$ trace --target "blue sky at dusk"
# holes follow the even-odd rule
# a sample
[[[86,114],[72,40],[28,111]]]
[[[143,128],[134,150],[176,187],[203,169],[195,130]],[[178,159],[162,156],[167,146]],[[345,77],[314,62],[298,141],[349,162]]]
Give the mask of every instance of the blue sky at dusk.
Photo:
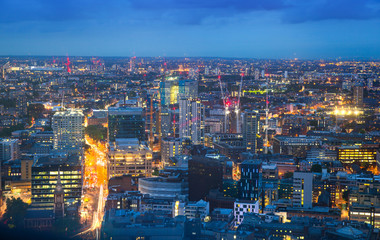
[[[232,57],[273,58],[373,58],[380,59],[380,0],[221,0],[217,1],[207,0],[62,0],[0,0],[0,55],[56,55],[113,56],[209,56]]]

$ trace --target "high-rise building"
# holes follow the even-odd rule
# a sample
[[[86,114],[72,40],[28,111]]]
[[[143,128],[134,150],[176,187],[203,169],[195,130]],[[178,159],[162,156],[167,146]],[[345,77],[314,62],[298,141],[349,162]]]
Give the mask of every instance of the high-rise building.
[[[355,86],[353,89],[353,105],[359,108],[362,108],[363,106],[363,86]]]
[[[207,76],[210,75],[210,71],[209,67],[205,67],[205,72],[203,73]]]
[[[176,137],[179,135],[178,128],[178,124],[179,118],[178,114],[179,112],[178,108],[170,108],[166,107],[161,109],[161,131],[162,137]],[[159,124],[159,122],[156,123]]]
[[[262,191],[262,165],[261,161],[253,160],[247,160],[240,164],[241,172],[241,177],[239,183],[239,193],[240,199],[255,201],[259,200],[260,196],[260,194]]]
[[[242,127],[244,146],[245,146],[247,151],[254,152],[256,152],[257,146],[257,135],[259,132],[259,119],[260,117],[258,113],[254,111],[247,111],[243,113],[243,116]]]
[[[193,144],[203,144],[204,140],[204,133],[205,127],[204,125],[205,109],[204,105],[199,100],[185,99],[179,99],[179,138],[187,138],[191,140]]]
[[[60,171],[61,182],[64,193],[64,205],[80,204],[82,192],[82,168],[80,158],[78,155],[72,155],[68,156],[62,155],[48,155],[50,156],[39,157],[34,163],[32,167],[31,199],[32,203],[32,207],[37,208],[49,209],[53,210],[54,206],[54,194],[58,177],[58,171]]]
[[[11,160],[15,160],[19,158],[20,151],[19,148],[19,140],[15,139],[0,139],[0,162],[3,162]]]
[[[139,107],[109,107],[108,110],[108,138],[110,142],[114,142],[116,138],[136,138],[141,141],[145,141],[145,121],[143,117],[143,109]]]
[[[177,77],[169,77],[164,80],[165,81],[160,82],[160,90],[161,102],[161,106],[169,106],[170,104],[174,104],[178,103],[179,99],[183,98],[190,99],[194,99],[198,97],[198,81],[194,80],[186,79],[180,79]]]
[[[27,111],[28,103],[27,99],[25,95],[21,95],[23,96],[18,96],[15,100],[17,112],[18,112],[20,116],[23,116],[27,114]]]
[[[161,144],[161,160],[164,165],[169,165],[169,158],[172,157],[180,155],[182,155],[183,147],[183,139],[179,138],[163,138]]]
[[[127,174],[134,176],[150,177],[152,172],[152,153],[151,149],[147,146],[145,142],[141,142],[136,138],[132,139],[118,138],[114,142],[110,142],[110,146],[108,154],[108,177],[110,178]]]
[[[189,184],[189,201],[197,201],[206,197],[212,189],[221,189],[223,185],[223,163],[221,160],[207,157],[203,156],[192,156],[188,163],[188,168],[189,176],[188,174]]]
[[[167,78],[169,79],[165,79],[165,81],[160,82],[160,93],[161,105],[162,107],[167,106],[168,106],[171,104],[175,104],[177,100],[179,90],[178,87],[178,81],[175,80],[177,79]]]
[[[186,79],[184,80],[180,80],[178,84],[179,84],[179,89],[178,98],[180,99],[185,98],[192,99],[196,99],[198,96],[198,81],[194,80]]]
[[[54,149],[60,152],[79,153],[83,153],[84,143],[84,115],[82,111],[77,109],[67,109],[69,110],[60,111],[54,114],[52,121],[52,126],[54,134]]]
[[[258,81],[260,77],[260,73],[259,69],[256,68],[255,70],[254,77],[255,81]]]
[[[312,208],[313,196],[313,182],[314,174],[310,172],[294,172],[293,177],[293,207],[302,208]]]

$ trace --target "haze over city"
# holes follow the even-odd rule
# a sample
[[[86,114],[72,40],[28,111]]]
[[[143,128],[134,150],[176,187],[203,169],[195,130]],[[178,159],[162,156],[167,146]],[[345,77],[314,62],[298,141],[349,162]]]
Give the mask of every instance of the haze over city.
[[[174,0],[129,0],[125,1],[75,0],[58,1],[38,0],[2,0],[0,4],[0,55],[97,56],[166,56],[189,57],[193,56],[267,58],[294,58],[307,59],[336,58],[350,59],[354,58],[367,59],[378,59],[380,55],[380,2],[376,0],[312,0],[308,1],[288,0],[247,1],[243,0],[202,1]]]

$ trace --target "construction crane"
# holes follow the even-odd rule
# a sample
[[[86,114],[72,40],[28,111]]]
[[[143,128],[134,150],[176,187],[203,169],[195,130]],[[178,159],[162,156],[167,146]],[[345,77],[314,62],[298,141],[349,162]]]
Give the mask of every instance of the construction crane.
[[[228,118],[229,112],[230,114],[229,107],[230,103],[228,98],[227,95],[228,95],[226,90],[226,93],[223,89],[222,83],[221,81],[221,77],[220,75],[218,76],[220,88],[223,102],[225,112],[224,110],[224,114],[225,117],[224,122],[224,132],[227,133],[227,124]]]
[[[266,115],[265,124],[265,154],[268,154],[268,123],[269,125],[268,120],[269,106],[268,91],[268,87],[269,83],[268,82],[268,78],[266,78],[266,107],[265,111]]]
[[[239,87],[238,98],[237,102],[235,106],[236,122],[236,131],[237,133],[241,133],[241,128],[240,117],[241,119],[240,112],[240,100],[242,88],[243,81],[244,75],[243,71],[241,74],[241,78]]]
[[[150,115],[149,132],[149,145],[152,150],[153,148],[154,139],[153,132],[153,116],[154,112],[153,105],[153,94],[149,94],[148,92],[148,100],[150,105],[150,109],[149,113],[147,110],[146,115]]]
[[[67,62],[65,64],[67,68],[67,72],[70,73],[71,73],[70,63],[71,64],[69,57],[67,57]]]

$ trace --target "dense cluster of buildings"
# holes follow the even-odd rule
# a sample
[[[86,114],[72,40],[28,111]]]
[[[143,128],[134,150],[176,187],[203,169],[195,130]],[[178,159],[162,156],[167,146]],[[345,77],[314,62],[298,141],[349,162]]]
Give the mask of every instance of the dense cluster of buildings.
[[[60,218],[80,219],[83,229],[99,229],[101,239],[354,239],[375,239],[380,236],[380,177],[378,169],[380,162],[379,62],[357,62],[280,60],[276,61],[225,59],[165,59],[161,58],[101,59],[75,58],[68,74],[64,66],[46,59],[13,59],[3,66],[0,108],[0,148],[2,200],[16,196],[29,203],[23,227],[42,230],[53,228]]]

